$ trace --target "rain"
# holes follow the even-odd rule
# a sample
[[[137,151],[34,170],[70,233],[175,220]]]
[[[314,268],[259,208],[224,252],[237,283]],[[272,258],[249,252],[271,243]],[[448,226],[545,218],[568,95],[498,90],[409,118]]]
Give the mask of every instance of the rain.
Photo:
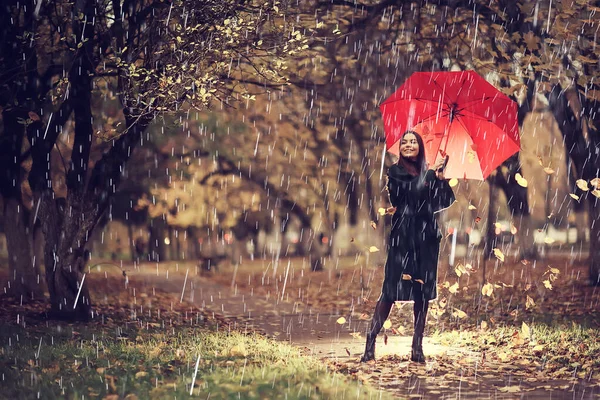
[[[600,390],[600,167],[599,6],[596,1],[385,1],[81,0],[19,0],[0,5],[0,193],[4,212],[0,226],[0,376],[3,398],[403,398],[598,398]]]

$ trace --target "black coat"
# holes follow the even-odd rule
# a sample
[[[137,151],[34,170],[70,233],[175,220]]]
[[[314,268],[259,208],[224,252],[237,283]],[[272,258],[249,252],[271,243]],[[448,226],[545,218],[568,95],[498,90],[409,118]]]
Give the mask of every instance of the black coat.
[[[456,200],[452,189],[446,180],[438,180],[433,170],[429,170],[419,176],[411,176],[401,165],[393,164],[388,171],[388,189],[390,201],[396,209],[392,219],[392,225],[388,247],[388,255],[385,267],[385,277],[380,300],[386,302],[424,300],[428,301],[436,298],[437,266],[441,235],[434,213],[449,207]]]

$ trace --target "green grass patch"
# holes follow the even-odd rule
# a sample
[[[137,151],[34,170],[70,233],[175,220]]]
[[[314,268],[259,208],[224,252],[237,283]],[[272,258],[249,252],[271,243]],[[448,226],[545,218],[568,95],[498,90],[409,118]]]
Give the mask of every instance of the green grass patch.
[[[78,326],[79,332],[68,326],[57,325],[48,329],[43,335],[33,334],[21,326],[4,327],[1,332],[0,367],[3,390],[0,396],[13,399],[26,398],[70,398],[77,399],[93,397],[123,398],[132,394],[140,398],[188,398],[193,384],[193,397],[208,398],[306,399],[323,398],[348,399],[373,399],[386,398],[385,394],[333,371],[319,360],[302,355],[299,349],[254,334],[248,335],[237,332],[219,332],[196,328],[181,328],[174,330],[133,330],[125,331],[114,329],[99,331]]]

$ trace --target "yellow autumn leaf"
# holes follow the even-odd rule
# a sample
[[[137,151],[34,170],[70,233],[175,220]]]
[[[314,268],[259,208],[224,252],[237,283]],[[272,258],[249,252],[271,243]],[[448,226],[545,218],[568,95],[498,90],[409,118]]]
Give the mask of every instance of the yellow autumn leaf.
[[[582,179],[578,179],[576,182],[577,187],[582,190],[585,191],[589,191],[588,182]]]
[[[447,289],[453,294],[457,293],[459,289],[459,285],[460,284],[456,283],[454,284]]]
[[[549,167],[545,167],[547,168],[544,168],[544,172],[548,174],[549,175],[553,174],[556,171]]]
[[[149,374],[145,371],[140,371],[135,374],[135,378],[138,379],[146,376]]]
[[[555,242],[555,240],[553,238],[549,237],[545,237],[544,239],[544,243],[549,244],[551,244]]]
[[[374,253],[374,252],[378,252],[380,250],[375,246],[370,246],[369,251],[369,252]]]
[[[465,318],[468,315],[465,312],[456,308],[455,308],[453,313],[451,314],[455,317],[461,319]]]
[[[522,336],[528,339],[531,337],[531,329],[523,320],[521,330]]]
[[[522,392],[522,390],[521,386],[514,385],[512,386],[507,386],[498,388],[499,391],[505,393],[518,393]],[[507,357],[507,355],[505,355],[505,358],[499,357],[504,362]]]
[[[412,278],[412,276],[408,274],[402,274],[402,280],[411,280]]]
[[[392,324],[392,322],[388,319],[384,322],[383,327],[384,329],[388,329],[391,328]]]
[[[500,249],[496,248],[494,248],[493,251],[495,256],[502,262],[504,262],[504,255]]]
[[[386,209],[381,207],[378,209],[378,213],[382,216],[384,216],[386,213]]]
[[[464,274],[469,274],[469,270],[464,266],[462,264],[458,264],[455,269],[455,272],[457,275],[459,277]]]
[[[571,193],[569,193],[570,197],[571,197],[576,200],[579,201],[580,197],[578,195]]]
[[[482,294],[489,297],[490,296],[492,295],[494,288],[493,284],[489,283],[484,284],[481,290]]]
[[[424,281],[420,279],[415,279],[415,282],[419,283],[424,285]]]
[[[372,221],[371,220],[370,225],[373,229],[377,229],[377,225],[376,222]]]
[[[497,222],[495,223],[494,224],[495,228],[501,229],[502,228],[502,224]]]
[[[480,328],[482,330],[486,330],[488,327],[488,323],[485,321],[481,321]]]
[[[455,187],[458,183],[458,179],[456,178],[451,178],[449,181],[450,188],[451,187]]]
[[[556,268],[552,267],[551,268],[550,266],[549,271],[554,274],[559,274],[560,272],[560,270]]]
[[[528,183],[526,179],[519,173],[516,173],[515,175],[515,179],[517,182],[517,184],[523,187],[528,187]]]
[[[554,289],[553,288],[551,283],[550,280],[544,280],[543,283],[546,288],[550,290]]]
[[[536,305],[533,299],[528,295],[526,297],[526,308],[527,310],[536,306]]]
[[[475,210],[476,208],[474,205],[470,204],[468,206],[469,211],[470,210]]]
[[[600,178],[596,177],[590,181],[590,183],[593,187],[598,188],[600,187]]]
[[[511,224],[511,230],[510,228],[511,234],[515,235],[518,231],[515,225]]]
[[[596,189],[595,189],[590,192],[590,193],[595,196],[599,198],[600,198],[600,190]]]
[[[337,323],[341,325],[343,325],[346,321],[345,317],[340,317],[336,320],[336,324]]]

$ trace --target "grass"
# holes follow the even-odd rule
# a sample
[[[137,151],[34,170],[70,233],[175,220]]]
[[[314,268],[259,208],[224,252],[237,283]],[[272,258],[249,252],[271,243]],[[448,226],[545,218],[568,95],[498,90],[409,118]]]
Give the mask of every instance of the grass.
[[[232,321],[208,313],[158,290],[146,294],[124,286],[120,275],[91,274],[89,278],[93,297],[98,299],[95,307],[96,317],[87,323],[71,323],[43,319],[47,304],[41,301],[22,305],[4,297],[0,303],[0,398],[15,399],[41,398],[45,399],[126,398],[188,398],[193,384],[193,397],[220,399],[318,399],[322,398],[349,399],[381,399],[388,395],[346,375],[335,372],[331,366],[313,357],[305,356],[300,349],[257,335],[234,330]]]
[[[76,334],[70,329],[53,329],[44,336],[30,335],[26,328],[2,330],[2,348],[0,357],[3,385],[2,396],[8,398],[77,398],[117,396],[121,398],[134,394],[141,398],[188,398],[193,381],[193,395],[202,398],[262,398],[311,399],[315,398],[380,399],[382,394],[329,370],[327,366],[312,358],[303,356],[298,349],[254,335],[245,335],[238,332],[209,332],[191,328],[169,332],[160,331],[130,332],[97,332],[85,330]],[[199,369],[194,380],[196,361]]]

